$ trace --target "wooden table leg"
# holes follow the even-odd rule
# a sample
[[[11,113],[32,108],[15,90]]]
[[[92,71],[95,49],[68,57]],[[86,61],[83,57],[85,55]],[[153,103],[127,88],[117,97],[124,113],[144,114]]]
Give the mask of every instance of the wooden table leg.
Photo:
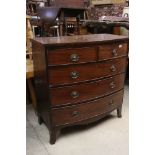
[[[117,108],[117,117],[120,118],[122,117],[122,104],[121,106]]]
[[[36,99],[35,92],[32,82],[32,78],[28,78],[30,79],[27,79],[28,87],[32,101],[33,106],[36,112],[36,102],[37,104]]]

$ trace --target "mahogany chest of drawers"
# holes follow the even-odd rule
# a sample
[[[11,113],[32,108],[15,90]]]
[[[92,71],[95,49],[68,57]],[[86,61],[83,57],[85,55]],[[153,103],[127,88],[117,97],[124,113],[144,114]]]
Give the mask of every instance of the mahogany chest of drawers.
[[[125,36],[120,36],[108,34],[94,34],[92,35],[68,36],[49,38],[46,37],[42,38],[36,38],[32,40],[33,57],[34,63],[35,86],[37,101],[37,110],[38,120],[40,124],[44,122],[49,129],[50,137],[50,143],[54,144],[56,140],[57,134],[60,129],[67,126],[86,124],[96,121],[106,116],[112,111],[116,109],[118,117],[121,117],[121,110],[123,98],[123,93],[125,74],[128,57],[128,38]]]

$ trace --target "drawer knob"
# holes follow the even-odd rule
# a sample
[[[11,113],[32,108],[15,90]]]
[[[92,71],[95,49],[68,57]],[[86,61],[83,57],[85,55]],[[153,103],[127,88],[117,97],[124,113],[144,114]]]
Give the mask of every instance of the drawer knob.
[[[79,73],[75,71],[71,72],[71,78],[74,79],[78,78],[79,77]]]
[[[113,65],[112,64],[111,68],[110,68],[112,72],[115,72],[116,71],[116,67]]]
[[[118,54],[116,49],[113,49],[112,54],[113,52],[113,56],[117,56]]]
[[[72,114],[73,117],[75,117],[79,116],[80,113],[77,111],[73,111]]]
[[[113,89],[116,87],[116,84],[113,82],[110,83],[110,88]]]
[[[72,91],[70,95],[71,95],[72,99],[73,97],[74,99],[79,97],[79,92],[75,91]]]
[[[76,54],[72,54],[70,57],[71,61],[74,62],[78,62],[79,60],[79,56]]]
[[[111,99],[109,103],[109,106],[113,106],[114,104],[113,100]]]

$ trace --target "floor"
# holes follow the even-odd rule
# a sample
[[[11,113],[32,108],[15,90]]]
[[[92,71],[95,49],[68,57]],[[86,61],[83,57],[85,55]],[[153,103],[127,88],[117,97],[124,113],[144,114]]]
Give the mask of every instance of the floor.
[[[128,98],[129,90],[128,86],[125,86],[125,93],[124,97],[122,113],[123,117],[121,118],[117,118],[116,111],[112,112],[109,116],[99,121],[89,125],[85,126],[80,126],[63,129],[60,135],[57,140],[55,145],[49,145],[49,132],[44,124],[40,125],[38,124],[36,116],[31,105],[27,105],[27,119],[26,117],[27,129],[27,155],[129,155],[129,137],[128,133],[129,113],[128,109],[129,109],[128,103],[129,99]]]

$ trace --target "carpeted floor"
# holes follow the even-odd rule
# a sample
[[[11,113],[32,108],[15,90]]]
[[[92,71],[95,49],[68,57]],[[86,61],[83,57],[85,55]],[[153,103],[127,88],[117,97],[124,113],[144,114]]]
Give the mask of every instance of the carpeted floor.
[[[38,124],[36,116],[31,105],[27,105],[27,117],[26,115],[27,131],[27,155],[129,155],[129,147],[128,128],[129,118],[128,114],[129,104],[128,106],[129,101],[128,97],[129,91],[128,86],[125,86],[125,90],[122,113],[123,117],[117,119],[116,110],[112,112],[109,116],[99,121],[89,125],[85,126],[70,127],[63,129],[60,135],[57,140],[55,145],[50,145],[49,140],[49,134],[48,130],[44,124],[40,125]]]

